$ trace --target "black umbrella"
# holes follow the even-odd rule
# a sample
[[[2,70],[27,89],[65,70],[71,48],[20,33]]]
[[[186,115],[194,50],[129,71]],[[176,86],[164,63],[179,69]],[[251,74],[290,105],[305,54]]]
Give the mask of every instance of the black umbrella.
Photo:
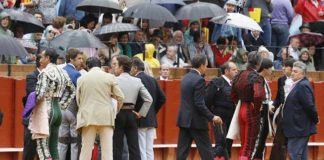
[[[197,19],[215,17],[223,17],[227,15],[226,11],[222,8],[215,4],[203,2],[198,2],[192,3],[184,6],[177,11],[175,17],[180,20],[185,19],[192,19],[196,20]]]
[[[183,5],[187,5],[182,1],[184,0],[153,0],[150,2],[158,4],[172,4]]]
[[[124,32],[128,32],[137,31],[141,29],[136,26],[137,25],[126,23],[113,23],[109,24],[102,26],[99,30],[95,31],[94,32],[95,35],[100,35],[112,33]]]
[[[119,4],[110,0],[85,0],[83,1],[77,5],[76,9],[79,10],[80,10],[93,13],[122,13],[122,9],[119,6]]]
[[[173,16],[171,12],[165,8],[156,4],[150,3],[140,3],[138,4],[137,4],[128,8],[123,14],[126,17],[130,17],[146,19],[153,20],[165,21],[172,22],[177,22],[177,19]]]
[[[92,34],[87,32],[88,31],[80,30],[75,30],[71,31],[67,31],[58,36],[51,41],[50,42],[50,46],[59,48],[62,50],[66,50],[69,48],[106,48],[108,47],[104,44],[96,37]]]
[[[15,56],[23,57],[27,55],[28,54],[24,47],[23,47],[21,43],[14,38],[6,35],[0,34],[0,44],[1,48],[0,46],[0,55]]]
[[[2,4],[0,2],[0,13],[3,9],[4,11],[4,8]]]
[[[12,27],[16,27],[19,26],[23,27],[24,31],[24,34],[31,33],[43,32],[44,28],[44,27],[41,21],[40,21],[35,17],[31,14],[24,12],[11,9],[5,9],[4,11],[8,13],[12,19],[13,21]]]

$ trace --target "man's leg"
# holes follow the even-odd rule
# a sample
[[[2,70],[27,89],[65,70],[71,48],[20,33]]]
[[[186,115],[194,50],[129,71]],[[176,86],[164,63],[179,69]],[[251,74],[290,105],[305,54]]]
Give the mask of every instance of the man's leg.
[[[141,160],[147,160],[147,157],[146,152],[147,148],[146,143],[147,145],[146,139],[147,137],[146,136],[147,128],[139,128],[138,131],[138,135],[139,145],[141,156]]]
[[[177,150],[177,160],[186,160],[188,156],[190,150],[191,144],[193,139],[190,133],[190,130],[186,128],[180,128],[178,139]]]
[[[156,134],[155,128],[148,128],[146,134],[146,152],[147,160],[154,160],[154,151],[153,146],[154,142],[154,138]]]
[[[113,160],[113,128],[108,126],[104,126],[106,127],[100,127],[99,131],[101,146],[103,152],[102,153],[102,159],[100,160]]]
[[[88,127],[84,127],[83,126],[81,135],[82,139],[82,146],[80,156],[80,160],[90,160],[92,155],[92,151],[96,135],[97,129],[97,127],[93,126],[86,126]]]
[[[141,158],[139,146],[138,134],[137,121],[137,120],[134,113],[133,114],[132,110],[127,110],[127,118],[125,134],[126,134],[128,147],[129,151],[129,159],[132,160],[140,160]]]
[[[29,160],[34,159],[34,158],[36,155],[36,150],[37,144],[36,146],[36,141],[32,139],[32,135],[29,129],[28,128],[28,120],[30,119],[26,119],[25,121],[24,119],[24,143],[23,156],[23,160]]]
[[[291,160],[307,160],[307,154],[308,150],[307,149],[307,144],[309,139],[308,135],[307,137],[289,138],[288,139],[288,143],[287,145],[288,149],[288,153]]]
[[[212,150],[212,146],[209,135],[208,130],[204,130],[190,129],[191,134],[194,140],[197,145],[198,150],[201,157],[201,159],[206,160],[211,160],[213,159]]]
[[[127,118],[126,111],[122,109],[117,115],[115,121],[115,128],[113,136],[113,156],[114,160],[122,160],[122,156],[124,141],[123,141],[125,133],[125,126]]]
[[[48,139],[44,138],[40,139],[36,139],[37,149],[38,156],[40,160],[50,160],[52,159],[50,153],[48,146]]]
[[[71,160],[78,160],[79,151],[78,150],[79,146],[78,145],[78,133],[76,129],[77,121],[76,116],[70,111],[68,111],[69,113],[70,132],[70,140],[71,138],[70,144],[71,148],[70,146],[71,156]]]
[[[66,158],[66,156],[70,142],[70,126],[68,121],[68,117],[67,110],[63,111],[62,112],[62,122],[59,129],[59,141],[58,145],[59,151],[59,159],[61,160],[65,160]]]
[[[50,117],[50,127],[49,143],[49,148],[51,156],[52,156],[53,160],[59,159],[58,148],[58,137],[59,129],[61,122],[62,114],[61,116],[61,111],[59,105],[58,100],[54,100],[52,103]]]

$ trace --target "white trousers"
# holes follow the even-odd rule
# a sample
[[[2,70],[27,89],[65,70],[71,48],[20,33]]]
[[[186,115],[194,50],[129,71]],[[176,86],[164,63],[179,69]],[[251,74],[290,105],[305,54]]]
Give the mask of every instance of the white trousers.
[[[102,150],[101,154],[102,160],[113,160],[113,128],[109,126],[88,126],[82,128],[82,134],[81,132],[82,138],[82,146],[80,156],[80,160],[91,160],[93,146],[95,141],[96,135],[98,133],[100,137],[101,150]]]
[[[138,128],[138,134],[139,144],[141,155],[141,160],[154,160],[154,152],[153,148],[154,138],[156,137],[156,133],[155,128]]]

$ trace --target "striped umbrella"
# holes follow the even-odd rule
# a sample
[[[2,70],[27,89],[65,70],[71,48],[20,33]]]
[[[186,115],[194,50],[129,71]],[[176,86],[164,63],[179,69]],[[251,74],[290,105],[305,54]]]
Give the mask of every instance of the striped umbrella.
[[[96,35],[100,35],[112,33],[127,32],[137,31],[141,29],[136,26],[137,25],[126,23],[110,23],[112,24],[108,24],[103,26],[99,29],[94,31],[95,36]]]

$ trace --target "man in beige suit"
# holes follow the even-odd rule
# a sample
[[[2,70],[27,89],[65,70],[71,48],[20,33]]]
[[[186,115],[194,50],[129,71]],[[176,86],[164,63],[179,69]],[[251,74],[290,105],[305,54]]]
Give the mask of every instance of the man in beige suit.
[[[118,104],[118,110],[122,107],[124,96],[113,74],[106,73],[100,69],[101,65],[100,60],[94,57],[90,57],[86,62],[86,63],[90,70],[86,75],[80,77],[77,82],[77,93],[76,97],[79,108],[77,115],[77,129],[81,129],[82,143],[82,147],[80,156],[80,160],[91,160],[92,150],[95,139],[97,133],[99,134],[101,143],[102,151],[102,160],[113,160],[113,129],[115,125],[115,113],[114,109],[112,105],[112,97],[116,99]]]

